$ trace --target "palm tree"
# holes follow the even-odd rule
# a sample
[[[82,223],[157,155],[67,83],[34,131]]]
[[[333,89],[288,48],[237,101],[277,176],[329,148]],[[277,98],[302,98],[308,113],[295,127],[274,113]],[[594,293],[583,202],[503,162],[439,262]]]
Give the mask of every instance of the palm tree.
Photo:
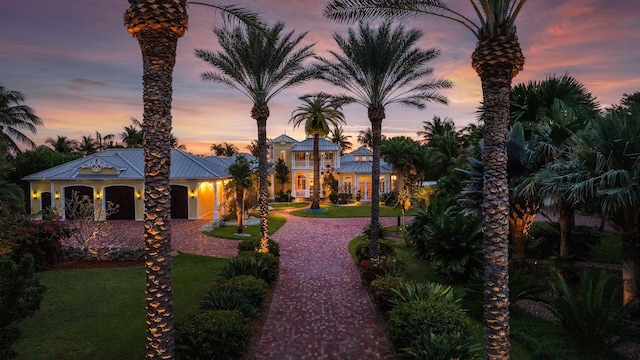
[[[330,133],[330,124],[336,129],[341,123],[345,123],[344,116],[340,108],[343,104],[330,95],[322,93],[315,95],[307,95],[299,97],[304,103],[293,112],[289,122],[293,124],[295,129],[304,123],[305,129],[305,134],[314,136],[313,149],[314,179],[313,196],[311,208],[313,210],[320,209],[320,163],[319,140],[320,136],[325,137]]]
[[[442,119],[438,116],[434,116],[432,120],[430,121],[427,120],[423,121],[423,130],[418,131],[417,135],[422,138],[421,143],[428,144],[432,141],[439,136],[444,136],[449,133],[455,131],[455,126],[454,122],[450,119],[446,117]]]
[[[91,135],[87,135],[89,136],[82,136],[82,139],[77,148],[78,152],[83,156],[84,156],[96,153],[98,149],[97,148],[97,144],[96,142]]]
[[[113,139],[117,136],[114,134],[108,134],[103,136],[100,132],[96,131],[96,139],[95,141],[97,145],[97,151],[101,151],[112,146],[113,146]]]
[[[120,134],[121,140],[125,143],[127,148],[140,148],[143,146],[144,132],[142,124],[135,118],[131,118],[131,125],[125,126],[124,131]]]
[[[416,185],[424,179],[424,171],[427,167],[424,161],[426,157],[425,154],[426,149],[415,140],[405,136],[399,136],[381,140],[381,158],[386,162],[392,165],[394,170],[402,175],[402,178],[409,194],[411,194]]]
[[[293,32],[283,34],[284,23],[278,23],[264,31],[254,28],[219,28],[213,29],[223,50],[215,53],[196,48],[195,55],[213,66],[217,71],[206,72],[201,75],[203,79],[221,83],[236,89],[252,100],[251,116],[257,123],[258,131],[259,191],[261,252],[268,252],[268,174],[266,125],[269,114],[268,102],[276,95],[288,88],[306,82],[316,76],[316,70],[302,63],[313,55],[310,45],[298,48],[306,33],[294,37]]]
[[[640,107],[630,112],[609,111],[605,116],[595,120],[590,132],[583,132],[577,137],[576,146],[572,152],[572,161],[577,162],[579,166],[570,166],[577,170],[572,174],[564,176],[572,183],[570,198],[577,201],[583,199],[598,199],[605,214],[621,237],[622,251],[623,303],[627,304],[638,299],[640,282],[640,188],[638,180],[640,172]]]
[[[281,189],[280,191],[281,195],[285,195],[285,186],[290,180],[290,170],[286,164],[286,162],[281,158],[277,158],[274,163],[275,178],[279,181],[281,185]]]
[[[370,256],[377,259],[377,245],[379,222],[380,146],[382,121],[385,117],[385,106],[396,103],[421,109],[425,107],[425,102],[430,101],[446,104],[447,99],[435,90],[453,87],[449,80],[427,80],[434,70],[425,64],[439,55],[439,51],[435,49],[424,50],[414,47],[423,34],[417,30],[406,30],[401,26],[393,29],[388,22],[376,29],[361,23],[357,32],[350,28],[346,39],[338,34],[333,36],[343,54],[332,51],[333,61],[320,57],[321,65],[320,78],[348,91],[350,95],[342,95],[343,100],[357,103],[367,108],[372,131],[372,147],[373,157],[372,170],[371,223],[371,237]]]
[[[74,153],[77,147],[78,143],[76,140],[70,139],[68,137],[61,135],[57,135],[56,139],[52,138],[47,138],[45,141],[46,144],[50,145],[52,149],[56,152],[65,154],[69,154]]]
[[[3,140],[6,148],[9,153],[16,154],[21,152],[18,143],[26,144],[31,149],[35,148],[35,143],[27,136],[22,131],[23,129],[35,134],[37,130],[36,126],[42,126],[43,122],[35,113],[33,109],[23,104],[25,99],[24,95],[21,92],[9,90],[0,85],[0,136]]]
[[[245,149],[247,149],[251,155],[257,158],[258,158],[259,154],[259,150],[258,141],[255,139],[251,141],[249,145],[245,146]]]
[[[334,127],[334,129],[330,131],[329,138],[330,136],[330,141],[340,146],[340,154],[341,156],[345,154],[347,150],[351,149],[353,144],[348,140],[353,136],[345,135],[342,126],[337,126],[339,127]]]
[[[371,149],[373,148],[373,135],[372,128],[370,127],[365,130],[360,130],[357,137],[357,140],[359,144]],[[385,139],[385,136],[381,134],[381,140]]]
[[[400,18],[415,14],[422,14],[448,20],[465,27],[478,39],[472,57],[472,66],[480,78],[483,92],[485,161],[483,200],[484,288],[484,352],[487,359],[509,358],[508,247],[508,189],[506,171],[507,160],[506,149],[509,114],[509,96],[512,80],[524,66],[524,59],[516,31],[515,21],[526,0],[470,0],[471,9],[477,17],[476,22],[463,14],[463,9],[450,9],[445,2],[438,0],[333,0],[325,7],[325,16],[339,20],[358,20],[378,18]]]
[[[253,185],[253,177],[254,173],[252,164],[244,155],[240,154],[236,158],[234,162],[228,167],[227,171],[231,178],[231,181],[224,186],[228,189],[235,191],[236,205],[237,232],[242,234],[243,230],[244,204],[244,195],[247,189]]]
[[[219,156],[230,157],[235,155],[239,153],[239,150],[235,145],[230,143],[224,142],[225,143],[215,144],[215,143],[211,145],[210,150],[214,152],[215,156]]]
[[[124,13],[124,22],[128,32],[138,40],[142,54],[143,70],[143,98],[144,106],[143,117],[145,178],[144,182],[145,194],[144,199],[145,215],[144,219],[147,331],[146,358],[151,359],[168,359],[174,356],[172,283],[171,278],[171,245],[170,208],[171,204],[169,176],[170,170],[170,153],[172,82],[172,77],[178,38],[183,36],[187,28],[188,21],[186,0],[129,0],[130,6]],[[234,6],[222,6],[203,4],[210,6],[231,17],[235,16],[242,21],[256,24],[258,19],[255,14]]]

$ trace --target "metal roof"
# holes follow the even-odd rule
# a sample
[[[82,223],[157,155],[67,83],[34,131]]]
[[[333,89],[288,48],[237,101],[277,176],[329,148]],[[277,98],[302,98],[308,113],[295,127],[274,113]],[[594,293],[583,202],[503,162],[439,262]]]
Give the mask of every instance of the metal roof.
[[[354,155],[365,156],[372,156],[373,152],[365,147],[362,146],[357,149],[347,154],[343,155],[340,159],[340,167],[336,170],[339,172],[350,173],[348,172],[359,173],[371,173],[372,169],[372,161],[363,160],[359,161],[354,161]],[[392,172],[392,166],[384,161],[380,159],[380,172],[383,173]]]
[[[30,175],[22,178],[27,181],[42,180],[54,180],[103,179],[142,180],[144,176],[144,158],[143,149],[109,149]],[[210,162],[182,150],[171,149],[171,179],[217,179],[226,178],[226,171],[222,172],[219,168],[212,166]],[[103,168],[114,169],[115,174],[98,174]],[[78,173],[82,169],[91,169],[95,173]]]
[[[270,143],[271,144],[276,143],[278,142],[283,144],[286,143],[298,143],[298,141],[285,134],[282,134],[277,137],[271,140]]]
[[[295,143],[292,147],[292,151],[313,151],[313,144],[314,140],[313,137],[309,137],[304,140],[300,142]],[[319,138],[319,151],[340,151],[340,146],[323,138]]]

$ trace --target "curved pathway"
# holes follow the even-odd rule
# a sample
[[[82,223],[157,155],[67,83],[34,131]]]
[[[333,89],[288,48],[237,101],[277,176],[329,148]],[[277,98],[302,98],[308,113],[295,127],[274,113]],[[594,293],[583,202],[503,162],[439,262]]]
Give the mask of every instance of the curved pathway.
[[[362,233],[363,226],[369,222],[369,218],[346,218],[332,219],[295,217],[283,212],[287,222],[272,236],[281,246],[280,274],[267,318],[255,356],[257,360],[270,359],[393,359],[393,355],[381,323],[365,289],[361,284],[360,277],[347,248],[348,242]],[[381,218],[384,225],[394,225],[396,218]]]

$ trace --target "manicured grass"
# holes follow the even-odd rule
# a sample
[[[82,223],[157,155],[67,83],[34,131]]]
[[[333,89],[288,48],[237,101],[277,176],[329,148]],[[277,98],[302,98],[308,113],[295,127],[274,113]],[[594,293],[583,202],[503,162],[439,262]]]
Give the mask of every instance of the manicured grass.
[[[371,208],[369,204],[347,205],[321,204],[321,209],[327,210],[324,212],[308,212],[304,210],[300,210],[292,211],[291,214],[297,216],[306,217],[329,218],[358,217],[367,217],[371,216]],[[401,210],[383,205],[380,205],[380,217],[392,217],[401,215]]]
[[[16,348],[19,354],[18,359],[68,359],[143,359],[145,355],[145,303],[144,299],[145,277],[144,266],[135,267],[50,271],[39,274],[41,280],[48,288],[40,310],[22,324],[23,334]],[[229,260],[186,254],[182,254],[173,259],[173,279],[174,313],[175,319],[180,319],[197,307],[215,274]]]
[[[288,203],[270,203],[270,204],[274,209],[275,210],[286,210],[303,208],[309,206],[309,202],[290,202]]]
[[[244,233],[251,236],[242,236],[234,235],[237,231],[237,226],[233,225],[227,226],[221,226],[210,231],[204,232],[207,235],[221,238],[241,240],[246,239],[258,239],[260,236],[260,224],[248,225],[244,226]],[[283,215],[279,214],[269,213],[268,230],[269,234],[275,233],[286,221]]]

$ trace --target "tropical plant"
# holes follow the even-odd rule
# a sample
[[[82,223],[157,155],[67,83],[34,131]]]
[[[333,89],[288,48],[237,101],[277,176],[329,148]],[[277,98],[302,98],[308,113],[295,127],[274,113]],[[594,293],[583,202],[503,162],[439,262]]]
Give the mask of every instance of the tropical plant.
[[[221,83],[236,89],[251,99],[253,103],[251,117],[257,122],[258,132],[257,148],[258,152],[259,193],[261,251],[267,252],[268,226],[268,175],[266,126],[269,115],[268,102],[276,95],[286,89],[305,82],[316,76],[316,70],[302,63],[312,55],[311,45],[299,47],[306,34],[294,36],[293,32],[283,34],[284,23],[277,23],[272,27],[263,30],[249,27],[221,28],[213,29],[223,50],[215,53],[200,49],[195,50],[196,56],[213,66],[217,71],[206,72],[201,75],[203,79]]]
[[[305,131],[306,135],[313,135],[313,171],[314,175],[313,182],[313,192],[311,209],[320,209],[320,162],[319,141],[320,137],[326,137],[330,132],[330,124],[336,129],[341,123],[345,123],[344,116],[341,110],[342,103],[330,95],[323,93],[319,93],[315,95],[307,95],[299,97],[304,103],[293,112],[289,122],[296,128],[304,123]]]
[[[260,308],[254,305],[248,297],[242,292],[233,288],[228,288],[224,289],[219,289],[208,291],[205,295],[200,307],[205,310],[235,310],[241,312],[245,317],[254,318],[260,313]]]
[[[437,147],[437,144],[432,144],[438,141],[438,137],[444,136],[447,134],[455,131],[455,126],[454,121],[446,117],[443,119],[439,116],[434,116],[431,121],[427,120],[423,121],[423,129],[418,131],[417,134],[421,139],[421,142],[426,145],[430,145],[432,147]]]
[[[82,140],[78,143],[77,150],[82,156],[93,154],[98,151],[96,142],[91,135],[87,135],[89,136],[82,136]]]
[[[26,135],[22,132],[25,130],[35,134],[38,126],[42,126],[43,122],[35,113],[33,109],[24,104],[25,98],[21,92],[7,89],[0,85],[0,136],[10,154],[16,154],[21,152],[19,145],[21,143],[26,145],[30,148],[35,148],[35,143]]]
[[[381,131],[386,106],[396,103],[421,109],[425,107],[425,102],[434,102],[446,104],[447,99],[436,91],[452,87],[452,82],[442,79],[430,80],[433,69],[426,65],[440,54],[437,49],[422,50],[415,46],[423,34],[417,30],[406,30],[401,26],[394,28],[387,22],[376,29],[362,22],[357,30],[350,29],[346,38],[336,33],[333,37],[342,53],[330,50],[333,60],[320,57],[320,78],[349,92],[349,95],[341,95],[342,101],[354,102],[367,108],[372,131],[372,173],[371,220],[372,228],[376,229],[379,222],[380,158]],[[377,234],[373,233],[371,239],[371,258],[377,258],[376,250]]]
[[[515,22],[526,0],[470,0],[470,8],[477,17],[476,21],[464,15],[464,8],[457,9],[451,8],[443,1],[437,0],[332,0],[325,8],[324,15],[335,20],[349,21],[379,18],[403,18],[414,13],[447,20],[468,29],[478,40],[471,58],[473,67],[480,78],[483,92],[483,112],[485,148],[484,160],[487,164],[483,191],[484,267],[484,306],[485,323],[484,330],[484,351],[486,359],[501,359],[509,357],[508,268],[508,199],[506,141],[508,132],[511,81],[523,68],[525,59],[517,36]]]
[[[123,143],[125,143],[127,148],[141,148],[143,144],[144,132],[142,129],[142,124],[136,118],[131,118],[131,124],[124,127],[124,132],[120,133],[120,137]]]
[[[239,149],[233,144],[225,142],[219,144],[215,143],[211,145],[210,150],[213,151],[215,156],[219,156],[230,157],[235,155],[239,153]]]
[[[290,176],[290,170],[286,163],[282,158],[277,158],[274,163],[275,178],[281,185],[280,193],[285,196],[285,185],[291,181]]]
[[[254,166],[251,161],[247,159],[244,155],[241,154],[236,157],[234,162],[226,169],[231,179],[225,186],[226,189],[231,189],[235,191],[236,207],[237,231],[239,233],[243,233],[243,221],[245,209],[244,198],[245,192],[253,185],[254,177]]]
[[[360,130],[358,134],[357,139],[358,143],[365,147],[369,149],[373,149],[373,135],[372,128],[370,127],[365,130]],[[385,135],[381,135],[381,140],[385,139]]]
[[[145,215],[144,222],[146,285],[147,335],[146,356],[150,359],[171,358],[174,354],[173,311],[171,267],[170,184],[169,180],[170,166],[170,149],[171,121],[172,78],[178,39],[183,36],[188,27],[187,0],[129,0],[130,7],[124,13],[124,23],[129,33],[138,40],[142,55],[143,69],[143,97],[144,107],[142,128],[144,132],[144,161],[145,165],[144,184],[145,193],[144,200]],[[256,14],[236,6],[226,6],[197,3],[217,10],[231,20],[238,20],[253,26],[259,26],[259,19]]]
[[[386,162],[392,165],[394,170],[399,173],[404,181],[404,185],[408,188],[410,192],[425,178],[425,171],[428,167],[425,162],[426,156],[425,152],[426,148],[423,147],[415,140],[405,136],[397,136],[381,140],[381,158]]]
[[[459,303],[462,299],[455,297],[453,287],[433,282],[428,282],[424,284],[418,283],[404,283],[399,286],[392,288],[389,302],[393,308],[400,304],[417,301],[445,301],[455,303]]]
[[[330,141],[340,146],[340,154],[341,156],[345,154],[347,150],[351,149],[353,145],[349,140],[352,136],[350,135],[345,135],[342,127],[338,126],[333,128],[330,132]]]
[[[5,359],[12,359],[17,355],[11,346],[19,339],[21,333],[18,323],[38,310],[43,299],[46,287],[40,283],[38,276],[35,273],[33,257],[29,255],[22,257],[16,263],[8,255],[0,255],[0,358]]]
[[[446,335],[430,332],[432,333],[424,333],[420,334],[419,338],[413,341],[410,347],[401,349],[407,358],[412,359],[449,360],[454,359],[477,360],[482,359],[482,348],[480,344],[474,342],[472,337],[461,332]]]

